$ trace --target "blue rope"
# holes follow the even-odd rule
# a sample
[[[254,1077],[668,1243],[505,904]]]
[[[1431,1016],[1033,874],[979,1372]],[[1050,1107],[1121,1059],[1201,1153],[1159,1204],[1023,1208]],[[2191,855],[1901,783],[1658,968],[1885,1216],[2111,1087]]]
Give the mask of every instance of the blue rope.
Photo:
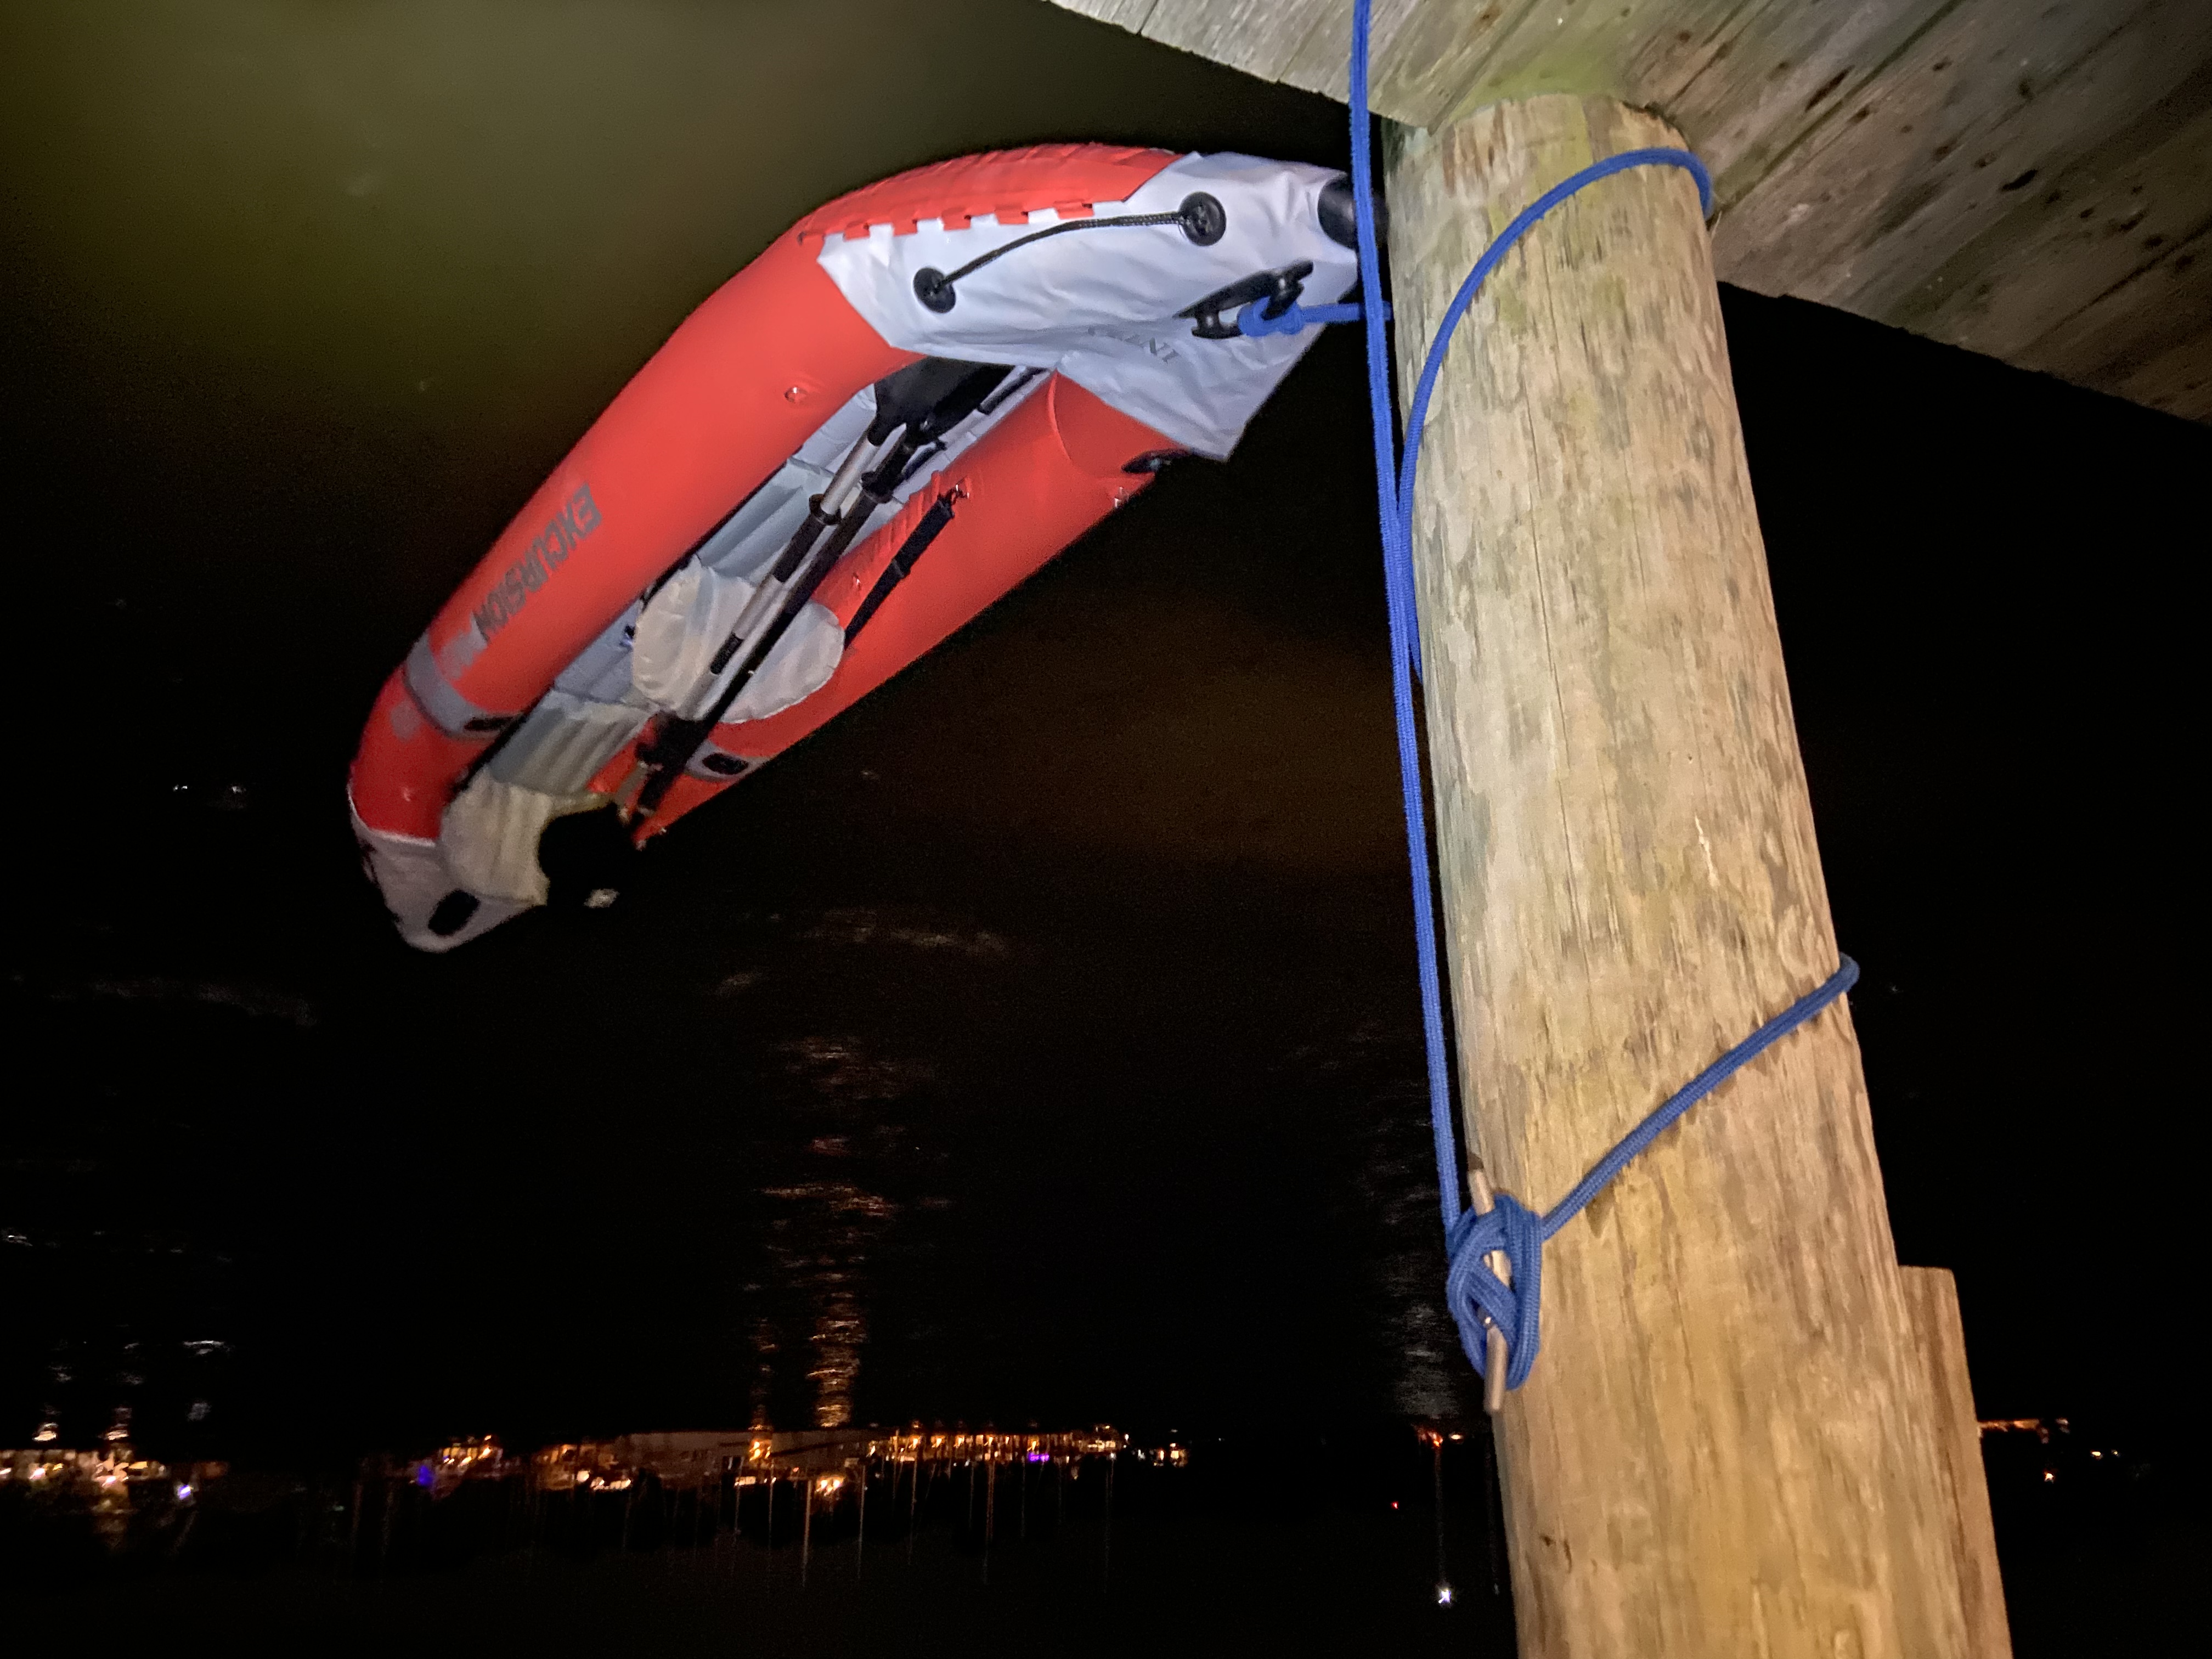
[[[1264,302],[1249,302],[1239,313],[1239,331],[1249,337],[1296,333],[1309,326],[1360,321],[1364,309],[1360,304],[1345,303],[1305,307],[1293,301],[1279,317],[1270,319],[1263,315]],[[1386,304],[1382,310],[1385,320],[1389,319],[1390,309]]]
[[[1821,1012],[1855,984],[1860,971],[1852,958],[1843,957],[1836,974],[1723,1055],[1625,1135],[1557,1206],[1538,1217],[1507,1193],[1498,1192],[1487,1215],[1464,1210],[1446,1230],[1449,1257],[1445,1295],[1460,1329],[1463,1346],[1479,1371],[1484,1370],[1486,1325],[1493,1324],[1507,1336],[1507,1388],[1519,1389],[1532,1370],[1540,1343],[1541,1249],[1662,1132],[1758,1054]],[[1510,1285],[1490,1270],[1484,1259],[1492,1251],[1503,1251],[1512,1273]]]
[[[1857,978],[1857,966],[1847,957],[1827,981],[1760,1027],[1646,1117],[1597,1163],[1560,1204],[1540,1216],[1504,1192],[1484,1216],[1462,1206],[1444,1034],[1413,687],[1421,668],[1411,552],[1414,485],[1426,413],[1451,337],[1485,281],[1514,245],[1553,207],[1599,180],[1633,167],[1671,165],[1690,172],[1709,216],[1712,191],[1709,173],[1693,153],[1671,146],[1639,149],[1605,158],[1553,186],[1515,217],[1482,254],[1454,297],[1428,349],[1410,405],[1402,459],[1395,453],[1377,237],[1374,221],[1369,103],[1370,0],[1353,0],[1349,94],[1353,189],[1362,303],[1287,309],[1273,322],[1260,317],[1258,304],[1246,306],[1238,325],[1246,335],[1292,332],[1310,324],[1358,320],[1364,325],[1390,639],[1395,724],[1413,894],[1431,1119],[1449,1261],[1445,1295],[1476,1371],[1485,1371],[1487,1330],[1494,1327],[1506,1338],[1508,1389],[1525,1382],[1539,1352],[1542,1247],[1664,1130],[1751,1060],[1839,999]],[[1503,1253],[1512,1283],[1492,1273],[1485,1259],[1492,1251]]]

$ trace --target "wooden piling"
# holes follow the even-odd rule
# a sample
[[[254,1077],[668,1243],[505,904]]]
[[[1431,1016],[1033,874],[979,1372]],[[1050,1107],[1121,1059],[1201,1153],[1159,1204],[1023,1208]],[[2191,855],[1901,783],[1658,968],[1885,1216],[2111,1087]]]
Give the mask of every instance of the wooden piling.
[[[1498,1184],[1538,1208],[1555,1201],[1616,1138],[1720,1052],[1831,974],[1838,962],[1731,384],[1705,230],[1688,175],[1652,167],[1608,179],[1553,213],[1504,263],[1459,331],[1428,424],[1414,530],[1440,868],[1468,1132]],[[1956,1656],[1970,1651],[1927,1381],[1911,1334],[1849,1012],[1840,1005],[1752,1065],[1656,1144],[1547,1249],[1540,1363],[1498,1421],[1512,1580],[1523,1656]],[[1549,94],[1492,106],[1435,133],[1397,129],[1389,148],[1390,246],[1402,386],[1407,388],[1448,300],[1493,234],[1546,187],[1605,154],[1681,141],[1659,119],[1603,99]]]
[[[1902,1270],[1909,1315],[1916,1336],[1916,1350],[1928,1374],[1933,1405],[1933,1422],[1958,1570],[1971,1659],[2011,1659],[2012,1650],[1980,1443],[1980,1431],[1968,1374],[1963,1327],[1953,1274],[1941,1268],[1906,1267]]]

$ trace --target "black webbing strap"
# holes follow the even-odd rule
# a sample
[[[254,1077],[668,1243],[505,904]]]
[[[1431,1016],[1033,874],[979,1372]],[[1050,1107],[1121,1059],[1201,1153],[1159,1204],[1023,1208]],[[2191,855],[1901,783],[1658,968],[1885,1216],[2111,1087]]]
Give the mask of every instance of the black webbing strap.
[[[954,518],[954,502],[963,492],[956,489],[939,496],[890,560],[845,629],[845,641],[848,647],[898,584],[905,579],[931,544]]]

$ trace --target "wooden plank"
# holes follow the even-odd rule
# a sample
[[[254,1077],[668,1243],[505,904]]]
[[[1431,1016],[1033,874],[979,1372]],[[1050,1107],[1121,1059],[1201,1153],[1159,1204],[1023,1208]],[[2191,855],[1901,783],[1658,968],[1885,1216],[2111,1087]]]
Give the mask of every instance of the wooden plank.
[[[1844,106],[1850,112],[1798,148],[1724,216],[1716,233],[1717,262],[1723,276],[1769,292],[1786,292],[1881,317],[1995,222],[2008,223],[2007,239],[2021,234],[2020,206],[2039,201],[2053,177],[2187,78],[2192,65],[2212,55],[2212,10],[2178,0],[2154,0],[2114,22],[2108,7],[2078,0],[2046,9],[2031,40],[1986,5],[1960,9],[1920,39]],[[1969,264],[1976,280],[1989,274],[1990,258],[1978,254]]]
[[[1429,423],[1415,531],[1439,866],[1469,1136],[1502,1184],[1536,1205],[1554,1201],[1608,1144],[1716,1054],[1831,973],[1837,957],[1696,193],[1679,171],[1642,170],[1610,179],[1565,206],[1505,262],[1458,333]],[[1547,1250],[1543,1359],[1498,1423],[1523,1655],[1961,1655],[1966,1635],[1927,1382],[1908,1323],[1849,1013],[1838,1007],[1759,1060],[1650,1150]],[[1490,108],[1439,133],[1397,132],[1389,180],[1401,386],[1463,273],[1504,221],[1547,185],[1601,155],[1677,139],[1661,121],[1607,100],[1549,96]]]
[[[1290,84],[1343,101],[1348,98],[1351,4],[1344,3],[1324,7],[1285,70],[1283,78]],[[1408,19],[1425,10],[1425,0],[1374,0],[1370,18],[1375,61],[1371,74],[1372,107],[1393,120],[1424,125],[1423,114],[1397,85],[1392,50]],[[1468,9],[1450,0],[1454,15],[1463,18],[1462,27],[1468,33],[1488,27],[1496,19],[1484,20],[1482,10],[1503,10],[1504,0],[1498,6],[1474,9],[1473,16],[1465,15]]]
[[[1685,45],[1682,77],[1652,76],[1639,101],[1664,112],[1689,138],[1715,174],[1717,202],[1724,208],[1747,193],[1770,167],[1850,106],[1847,100],[1935,19],[1956,8],[1960,0],[1875,0],[1857,6],[1789,5],[1726,12],[1710,32]]]
[[[2023,175],[2010,207],[1900,294],[1869,283],[1850,297],[1852,309],[1930,335],[2114,392],[2143,349],[2118,344],[2132,327],[2163,341],[2204,331],[2212,313],[2185,301],[2196,258],[2188,249],[2212,222],[2212,29],[2206,30],[2207,56],[2183,84],[2069,165]]]
[[[1564,4],[1531,4],[1512,31],[1468,78],[1449,115],[1463,114],[1486,104],[1553,91],[1606,94],[1633,105],[1660,109],[1686,135],[1713,171],[1721,201],[1726,202],[1810,125],[1826,118],[1830,98],[1954,0],[1869,0],[1847,8],[1792,3],[1786,0],[1666,0],[1639,5]]]
[[[1162,0],[1054,0],[1054,3],[1097,20],[1120,27],[1131,32],[1142,33],[1152,15],[1162,3]]]
[[[1830,60],[1875,62],[1883,40],[1909,33],[1919,18],[1947,0],[1870,0],[1847,9],[1788,3],[1784,0],[1646,0],[1611,7],[1571,0],[1378,0],[1374,11],[1376,107],[1394,118],[1429,126],[1483,104],[1549,90],[1603,92],[1626,101],[1666,107],[1684,100],[1700,118],[1708,107],[1751,113],[1735,124],[1781,145],[1796,128],[1769,134],[1776,111],[1809,120],[1834,77]],[[1348,94],[1349,5],[1297,0],[1281,9],[1297,15],[1303,42],[1291,60],[1220,59],[1341,100]],[[1212,34],[1189,19],[1249,0],[1163,0],[1146,33],[1203,52]],[[1718,173],[1754,148],[1716,118]]]
[[[2212,221],[2212,9],[2208,9],[2201,56],[2185,81],[2100,143],[2057,166],[2016,174],[2002,217],[1979,220],[1979,234],[1959,243],[1949,258],[1908,289],[1866,282],[1847,296],[1855,305],[1912,327],[2001,354],[2024,349],[2087,303],[2163,260]]]
[[[1054,0],[1055,3],[1249,73],[1344,99],[1348,92],[1349,6],[1347,0]],[[1418,125],[1436,121],[1460,100],[1469,73],[1501,19],[1526,10],[1535,0],[1376,0],[1371,15],[1374,46],[1372,105],[1382,115]]]
[[[1206,3],[1192,3],[1192,0],[1160,0],[1141,29],[1147,37],[1272,81],[1283,81],[1287,65],[1324,12],[1345,9],[1334,0],[1206,0]]]
[[[1852,113],[1803,143],[1723,216],[1716,232],[1716,261],[1723,276],[1762,290],[1808,297],[2195,419],[2212,418],[2212,317],[2189,244],[2212,219],[2212,13],[2197,0],[2139,0],[2126,7],[2069,0],[2023,15],[1982,1],[1957,8],[1917,39],[1849,103]]]
[[[2011,1659],[2012,1648],[1959,1303],[1953,1275],[1945,1269],[1907,1267],[1900,1269],[1910,1318],[1931,1393],[1935,1435],[1949,1505],[1954,1548],[1958,1559],[1971,1659]]]
[[[1386,89],[1389,104],[1376,103],[1394,118],[1425,126],[1442,125],[1466,100],[1468,89],[1494,55],[1548,8],[1549,0],[1443,0],[1442,3],[1418,3],[1395,9],[1387,33],[1378,30],[1375,48],[1376,87]],[[1343,62],[1337,76],[1348,81],[1348,23],[1344,41],[1329,42]]]
[[[1707,109],[1729,112],[1712,121],[1721,170],[1789,143],[1828,94],[1836,65],[1878,62],[1888,42],[1958,0],[1864,0],[1856,7],[1808,6],[1784,0],[1633,0],[1615,6],[1580,0],[1376,0],[1374,106],[1395,120],[1435,125],[1480,104],[1550,90],[1603,92],[1628,102],[1668,106],[1680,100],[1693,112],[1688,129],[1697,139]],[[1348,0],[1058,0],[1060,4],[1243,70],[1341,99],[1348,94]]]
[[[2212,421],[2212,333],[2205,325],[2212,316],[2212,230],[2208,228],[2078,313],[2059,328],[2021,350],[2017,362],[2190,420]]]
[[[1262,76],[1343,100],[1347,96],[1350,8],[1347,0],[1156,0],[1140,29],[1147,37]],[[1371,13],[1373,50],[1371,106],[1389,118],[1420,125],[1434,121],[1457,100],[1469,57],[1475,56],[1500,15],[1533,0],[1376,0]]]

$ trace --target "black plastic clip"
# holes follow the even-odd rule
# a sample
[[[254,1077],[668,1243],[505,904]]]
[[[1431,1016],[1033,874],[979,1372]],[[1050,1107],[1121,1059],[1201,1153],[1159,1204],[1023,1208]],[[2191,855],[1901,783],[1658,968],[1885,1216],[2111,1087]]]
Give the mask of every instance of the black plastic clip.
[[[1211,294],[1176,314],[1195,319],[1194,337],[1218,340],[1237,338],[1241,332],[1237,314],[1244,306],[1256,302],[1262,303],[1261,315],[1270,320],[1279,318],[1302,296],[1304,281],[1315,269],[1311,261],[1300,261],[1273,270],[1258,272]]]

